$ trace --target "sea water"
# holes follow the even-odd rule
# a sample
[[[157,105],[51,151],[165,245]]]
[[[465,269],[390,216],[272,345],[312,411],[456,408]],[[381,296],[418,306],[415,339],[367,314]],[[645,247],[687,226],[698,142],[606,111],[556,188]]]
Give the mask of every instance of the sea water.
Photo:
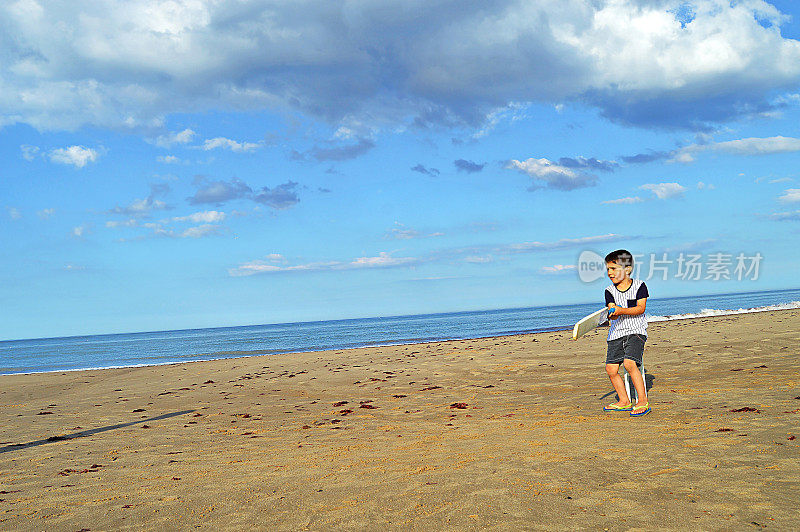
[[[371,318],[150,332],[5,341],[0,342],[0,374],[26,373],[167,364],[251,355],[314,351],[485,337],[568,329],[582,317],[597,309],[598,302],[582,304]],[[800,308],[800,289],[672,298],[648,299],[648,320],[654,321],[793,308]]]

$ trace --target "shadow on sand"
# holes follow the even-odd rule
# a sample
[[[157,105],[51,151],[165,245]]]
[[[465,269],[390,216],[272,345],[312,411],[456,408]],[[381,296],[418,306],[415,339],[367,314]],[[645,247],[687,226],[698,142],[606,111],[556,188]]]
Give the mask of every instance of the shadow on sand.
[[[645,381],[646,391],[649,392],[653,388],[653,384],[656,379],[656,377],[648,371],[645,374]],[[616,394],[615,390],[611,390],[611,391],[599,398],[600,402],[601,401],[613,395],[618,401],[619,398]]]
[[[27,443],[13,444],[2,447],[0,447],[0,453],[14,451],[51,443],[79,438],[89,436],[103,432],[116,429],[123,428],[143,423],[161,420],[194,412],[194,410],[185,410],[183,411],[169,413],[154,417],[142,419],[133,422],[123,423],[96,428],[73,433],[49,437],[45,439],[33,441]]]

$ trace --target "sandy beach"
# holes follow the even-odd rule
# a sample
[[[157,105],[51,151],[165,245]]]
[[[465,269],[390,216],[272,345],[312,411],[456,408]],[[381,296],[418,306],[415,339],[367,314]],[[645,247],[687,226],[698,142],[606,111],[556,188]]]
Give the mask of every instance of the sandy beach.
[[[262,356],[164,366],[7,376],[0,378],[0,530],[223,529],[325,530],[330,529],[654,529],[800,529],[800,396],[800,310],[782,311],[651,323],[645,355],[653,413],[641,419],[601,411],[615,396],[604,371],[605,328],[573,342],[568,331],[457,341],[300,354]]]

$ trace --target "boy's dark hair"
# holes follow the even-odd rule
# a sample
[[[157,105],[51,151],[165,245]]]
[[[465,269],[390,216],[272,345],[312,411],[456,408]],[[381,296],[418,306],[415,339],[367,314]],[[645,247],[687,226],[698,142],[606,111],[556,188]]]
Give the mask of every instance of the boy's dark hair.
[[[616,250],[608,254],[605,258],[605,263],[613,262],[624,267],[628,266],[633,267],[633,258],[632,254],[628,251],[624,249],[619,249],[621,250]]]

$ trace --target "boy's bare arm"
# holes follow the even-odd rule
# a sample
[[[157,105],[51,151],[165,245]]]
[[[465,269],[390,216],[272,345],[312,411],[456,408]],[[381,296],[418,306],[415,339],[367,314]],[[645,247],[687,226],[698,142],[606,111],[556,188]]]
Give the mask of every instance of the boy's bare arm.
[[[614,313],[610,317],[610,319],[616,319],[622,315],[629,315],[633,316],[640,315],[645,313],[646,307],[646,302],[647,298],[637,299],[637,304],[635,307],[627,308],[618,306],[613,303],[609,303],[608,306],[610,308],[615,308]]]

